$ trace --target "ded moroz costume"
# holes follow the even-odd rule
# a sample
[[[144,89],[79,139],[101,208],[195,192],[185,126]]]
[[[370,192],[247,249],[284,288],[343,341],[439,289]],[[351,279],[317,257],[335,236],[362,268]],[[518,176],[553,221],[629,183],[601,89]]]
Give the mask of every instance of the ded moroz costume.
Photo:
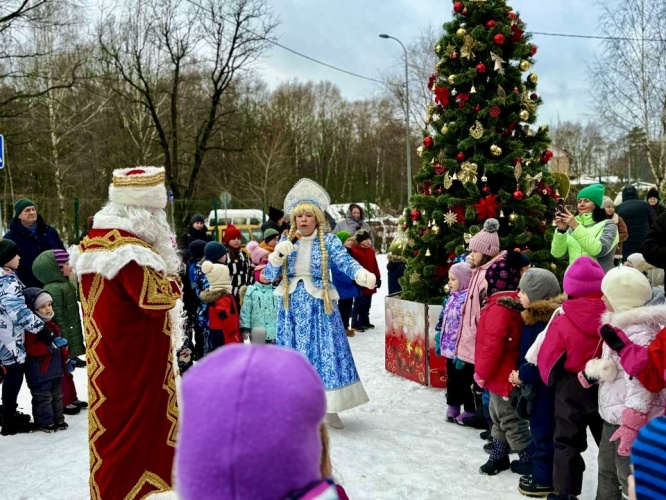
[[[81,283],[81,295],[87,344],[89,404],[90,498],[143,498],[150,493],[171,490],[172,466],[178,419],[172,355],[172,347],[180,333],[180,289],[176,278],[180,263],[164,212],[166,197],[164,168],[139,167],[115,170],[109,190],[109,202],[94,217],[94,225],[72,256],[71,261]]]
[[[369,401],[358,375],[341,318],[337,306],[338,294],[330,278],[329,270],[333,262],[340,272],[355,280],[360,286],[375,288],[375,276],[363,269],[347,252],[336,235],[324,232],[325,221],[323,212],[331,202],[324,188],[309,179],[301,179],[285,197],[284,212],[290,215],[291,228],[288,236],[283,236],[268,260],[264,273],[268,280],[273,281],[281,274],[282,282],[275,292],[279,299],[277,326],[277,344],[299,350],[315,368],[324,382],[327,402],[327,423],[334,427],[342,428],[337,412],[350,409]],[[296,243],[294,237],[298,228],[296,223],[297,217],[303,214],[315,215],[316,225],[312,234],[304,234]]]

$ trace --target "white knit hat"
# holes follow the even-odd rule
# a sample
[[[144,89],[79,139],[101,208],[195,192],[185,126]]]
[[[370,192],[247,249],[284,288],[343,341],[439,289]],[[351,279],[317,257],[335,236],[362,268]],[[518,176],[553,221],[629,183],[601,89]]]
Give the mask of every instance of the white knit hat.
[[[634,268],[623,266],[609,271],[601,282],[601,289],[604,295],[613,308],[615,312],[621,312],[640,307],[647,303],[652,297],[652,289],[648,280],[641,272]]]
[[[219,291],[224,290],[230,293],[232,290],[232,284],[228,267],[225,264],[213,263],[206,261],[202,264],[202,270],[208,279],[210,291]]]
[[[167,203],[167,194],[165,184],[165,170],[163,167],[141,166],[114,170],[113,175],[112,183],[109,187],[109,199],[113,202],[124,205],[131,205],[150,208],[165,208]]]

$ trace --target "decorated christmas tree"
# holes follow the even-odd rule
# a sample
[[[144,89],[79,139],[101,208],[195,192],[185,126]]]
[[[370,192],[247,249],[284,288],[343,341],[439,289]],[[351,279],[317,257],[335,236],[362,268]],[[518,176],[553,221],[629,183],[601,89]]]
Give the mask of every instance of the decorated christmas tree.
[[[519,248],[528,253],[534,266],[557,269],[549,250],[553,232],[552,221],[557,199],[565,188],[566,177],[559,178],[547,170],[552,156],[547,126],[536,127],[537,109],[542,102],[537,92],[538,74],[532,71],[538,47],[531,42],[520,15],[502,0],[466,0],[453,3],[453,20],[444,25],[445,33],[434,47],[439,60],[429,82],[433,96],[427,112],[423,143],[418,150],[422,163],[415,177],[418,193],[413,195],[402,222],[404,253],[409,262],[402,281],[403,299],[436,304],[447,291],[448,270],[453,260],[465,251],[468,239],[481,229],[488,218],[497,218],[500,224],[499,235],[502,249]]]

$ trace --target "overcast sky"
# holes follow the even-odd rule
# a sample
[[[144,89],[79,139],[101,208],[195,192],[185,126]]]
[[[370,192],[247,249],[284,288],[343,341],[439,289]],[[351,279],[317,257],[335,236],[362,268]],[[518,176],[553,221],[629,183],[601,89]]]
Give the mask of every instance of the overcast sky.
[[[278,30],[279,42],[288,47],[335,66],[370,77],[378,78],[382,69],[398,63],[403,51],[395,41],[380,39],[378,33],[387,33],[398,38],[406,45],[417,37],[430,24],[440,30],[443,23],[451,19],[452,1],[446,0],[271,0],[274,11],[283,21]],[[586,66],[600,49],[600,41],[533,35],[533,41],[539,48],[533,71],[539,75],[538,91],[545,102],[539,109],[539,122],[553,125],[559,120],[586,121],[590,89]],[[600,35],[596,28],[599,11],[592,0],[515,0],[508,3],[519,12],[529,31],[589,35]],[[370,97],[378,91],[378,84],[343,74],[295,55],[275,46],[259,62],[262,77],[271,85],[289,79],[312,80],[328,80],[338,85],[347,99]],[[605,0],[607,4],[614,5],[618,0]]]

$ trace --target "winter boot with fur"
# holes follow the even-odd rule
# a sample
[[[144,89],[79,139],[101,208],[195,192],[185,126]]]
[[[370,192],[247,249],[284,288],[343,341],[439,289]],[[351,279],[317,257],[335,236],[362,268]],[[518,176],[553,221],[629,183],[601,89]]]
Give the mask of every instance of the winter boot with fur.
[[[508,443],[494,439],[493,442],[493,448],[490,454],[490,458],[485,464],[481,466],[479,470],[481,474],[490,475],[495,475],[502,471],[510,469],[509,452],[509,447]]]

